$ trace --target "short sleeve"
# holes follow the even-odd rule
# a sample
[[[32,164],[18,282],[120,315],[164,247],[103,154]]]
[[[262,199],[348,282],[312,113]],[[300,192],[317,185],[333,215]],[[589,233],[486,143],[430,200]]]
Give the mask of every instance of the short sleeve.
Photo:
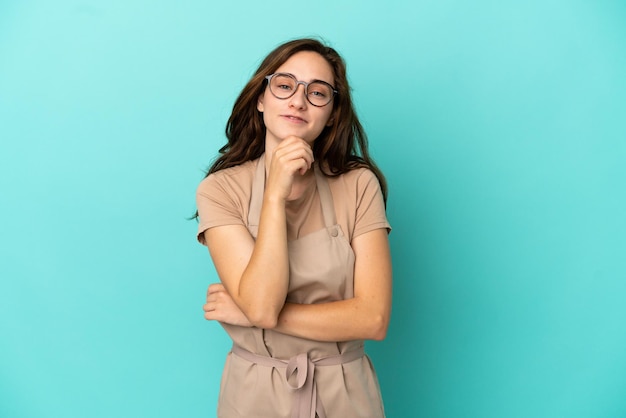
[[[384,228],[389,232],[391,228],[386,216],[385,205],[381,188],[378,179],[372,171],[365,169],[358,175],[356,186],[357,197],[355,222],[353,238],[360,235],[375,229]]]
[[[241,201],[236,193],[232,190],[230,183],[224,181],[223,176],[216,174],[210,175],[201,182],[196,191],[196,202],[199,218],[199,222],[197,234],[197,239],[201,244],[206,245],[203,234],[207,229],[218,226],[231,225],[245,225]]]

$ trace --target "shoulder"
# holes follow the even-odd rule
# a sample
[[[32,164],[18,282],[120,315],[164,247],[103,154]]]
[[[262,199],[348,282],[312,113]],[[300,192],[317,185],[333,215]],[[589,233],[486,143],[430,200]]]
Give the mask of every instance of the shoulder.
[[[358,212],[370,206],[374,203],[382,208],[384,213],[384,202],[382,192],[379,181],[374,172],[367,168],[357,168],[336,176],[328,176],[327,178],[336,206],[340,207],[345,206],[352,212]]]
[[[357,236],[378,228],[390,230],[390,226],[387,220],[384,200],[379,181],[374,172],[367,168],[357,168],[337,176],[328,178],[338,218],[346,224],[350,240]]]
[[[196,190],[196,202],[200,216],[206,219],[214,213],[221,211],[242,215],[247,209],[252,191],[252,186],[257,160],[253,160],[240,165],[220,170],[211,174],[201,181]]]
[[[363,167],[350,170],[337,176],[329,176],[327,177],[332,189],[338,191],[357,194],[357,196],[363,194],[368,189],[376,189],[380,190],[380,184],[374,172],[367,168]]]
[[[197,195],[204,195],[219,192],[225,192],[229,193],[234,192],[238,194],[247,194],[251,189],[252,183],[256,166],[258,160],[249,161],[240,165],[220,170],[210,174],[199,183],[197,190]]]
[[[205,244],[203,233],[209,228],[226,225],[245,225],[252,188],[252,183],[256,166],[256,159],[234,167],[221,170],[211,174],[201,181],[197,188],[196,195],[196,201],[199,218],[197,237],[200,242]]]

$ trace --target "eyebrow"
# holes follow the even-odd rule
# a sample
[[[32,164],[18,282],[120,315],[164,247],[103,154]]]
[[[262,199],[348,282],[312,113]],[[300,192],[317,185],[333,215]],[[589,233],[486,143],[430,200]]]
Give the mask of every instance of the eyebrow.
[[[308,84],[315,82],[322,82],[329,85],[334,88],[335,88],[333,84],[327,81],[320,79],[313,79],[307,82]],[[291,73],[285,72],[278,72],[281,74],[286,74],[290,75],[299,81],[303,81],[301,80],[299,80],[297,76]]]

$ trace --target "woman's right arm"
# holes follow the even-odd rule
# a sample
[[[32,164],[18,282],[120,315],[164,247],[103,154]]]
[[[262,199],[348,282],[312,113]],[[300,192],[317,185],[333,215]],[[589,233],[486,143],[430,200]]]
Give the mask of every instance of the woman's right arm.
[[[262,205],[256,242],[245,227],[240,225],[230,225],[211,228],[204,232],[204,237],[220,279],[233,299],[253,326],[270,329],[275,327],[280,313],[284,305],[289,285],[289,262],[288,258],[285,204],[293,183],[294,176],[305,173],[312,166],[313,160],[311,148],[302,139],[291,137],[281,142],[273,152]]]

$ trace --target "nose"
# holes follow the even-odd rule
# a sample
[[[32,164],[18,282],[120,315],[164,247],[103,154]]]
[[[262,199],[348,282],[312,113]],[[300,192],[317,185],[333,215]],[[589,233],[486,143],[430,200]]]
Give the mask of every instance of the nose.
[[[306,85],[302,82],[298,82],[295,93],[290,97],[290,105],[297,108],[305,108],[307,100],[306,99]],[[302,87],[302,89],[299,88]]]

